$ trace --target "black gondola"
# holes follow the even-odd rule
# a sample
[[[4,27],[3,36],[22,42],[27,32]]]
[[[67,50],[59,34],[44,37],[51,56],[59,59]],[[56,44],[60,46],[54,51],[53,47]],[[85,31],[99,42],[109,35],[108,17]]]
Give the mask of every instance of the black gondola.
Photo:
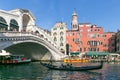
[[[50,69],[57,70],[71,71],[82,71],[93,70],[102,69],[103,65],[103,62],[101,61],[100,65],[94,66],[88,66],[76,67],[69,65],[68,67],[67,65],[61,66],[57,66],[50,64],[40,62],[41,64],[42,65]]]

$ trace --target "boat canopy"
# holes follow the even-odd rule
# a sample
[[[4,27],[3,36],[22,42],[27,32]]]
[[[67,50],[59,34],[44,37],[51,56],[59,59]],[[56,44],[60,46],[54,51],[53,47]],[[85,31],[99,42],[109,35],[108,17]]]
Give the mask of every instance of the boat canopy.
[[[10,55],[10,53],[5,51],[6,50],[0,50],[0,56],[5,56]]]

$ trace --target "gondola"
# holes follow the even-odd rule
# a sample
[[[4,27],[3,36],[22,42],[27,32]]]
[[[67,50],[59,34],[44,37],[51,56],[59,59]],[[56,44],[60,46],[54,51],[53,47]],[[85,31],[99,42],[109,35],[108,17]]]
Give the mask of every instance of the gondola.
[[[102,69],[103,65],[103,61],[101,61],[100,65],[94,66],[88,66],[76,67],[69,65],[56,66],[56,65],[44,63],[40,62],[41,64],[42,65],[48,68],[53,70],[57,70],[70,71],[82,71],[93,70]]]

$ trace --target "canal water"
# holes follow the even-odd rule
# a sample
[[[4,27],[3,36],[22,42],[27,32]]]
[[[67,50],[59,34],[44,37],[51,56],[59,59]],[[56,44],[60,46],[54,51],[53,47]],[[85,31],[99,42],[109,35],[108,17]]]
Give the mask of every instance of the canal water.
[[[0,80],[120,80],[120,64],[118,63],[104,63],[104,64],[103,68],[99,70],[85,71],[62,71],[50,70],[45,67],[41,65],[40,66],[40,62],[31,62],[33,63],[18,65],[0,65]]]

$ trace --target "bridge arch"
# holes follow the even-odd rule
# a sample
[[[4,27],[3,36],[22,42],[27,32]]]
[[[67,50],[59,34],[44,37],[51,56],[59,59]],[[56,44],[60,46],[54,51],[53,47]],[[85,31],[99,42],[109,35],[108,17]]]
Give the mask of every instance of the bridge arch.
[[[27,27],[30,23],[29,24],[30,20],[30,16],[26,14],[23,14],[23,21],[22,19],[23,25],[23,31],[26,31]]]
[[[33,60],[42,60],[40,59],[45,60],[46,60],[50,58],[51,55],[52,57],[51,51],[46,47],[44,45],[34,41],[35,42],[31,41],[26,41],[24,42],[18,42],[13,45],[9,46],[10,47],[5,48],[5,50],[13,54],[24,55],[27,57],[32,59]]]
[[[23,31],[27,32],[31,32],[33,27],[35,24],[34,20],[36,20],[32,17],[33,16],[29,14],[31,13],[24,13],[22,17],[22,19]]]
[[[3,46],[5,47],[2,47],[2,48],[11,53],[17,54],[16,53],[18,54],[23,53],[25,54],[26,53],[28,54],[29,53],[31,54],[26,56],[28,56],[34,60],[41,60],[41,59],[45,60],[49,60],[50,56],[52,55],[54,60],[58,60],[59,59],[60,60],[63,55],[57,51],[55,50],[54,49],[52,45],[50,45],[50,43],[46,41],[39,38],[32,37],[28,37],[24,38],[24,37],[21,39],[15,40],[15,37],[14,39],[13,37],[11,41],[6,38],[3,40],[6,40],[6,42],[2,44],[7,44]],[[31,50],[29,51],[26,52],[26,50]],[[24,49],[25,51],[25,52],[23,51]],[[41,56],[42,53],[42,58]],[[38,47],[35,47],[36,46]],[[33,52],[35,53],[32,53]]]

